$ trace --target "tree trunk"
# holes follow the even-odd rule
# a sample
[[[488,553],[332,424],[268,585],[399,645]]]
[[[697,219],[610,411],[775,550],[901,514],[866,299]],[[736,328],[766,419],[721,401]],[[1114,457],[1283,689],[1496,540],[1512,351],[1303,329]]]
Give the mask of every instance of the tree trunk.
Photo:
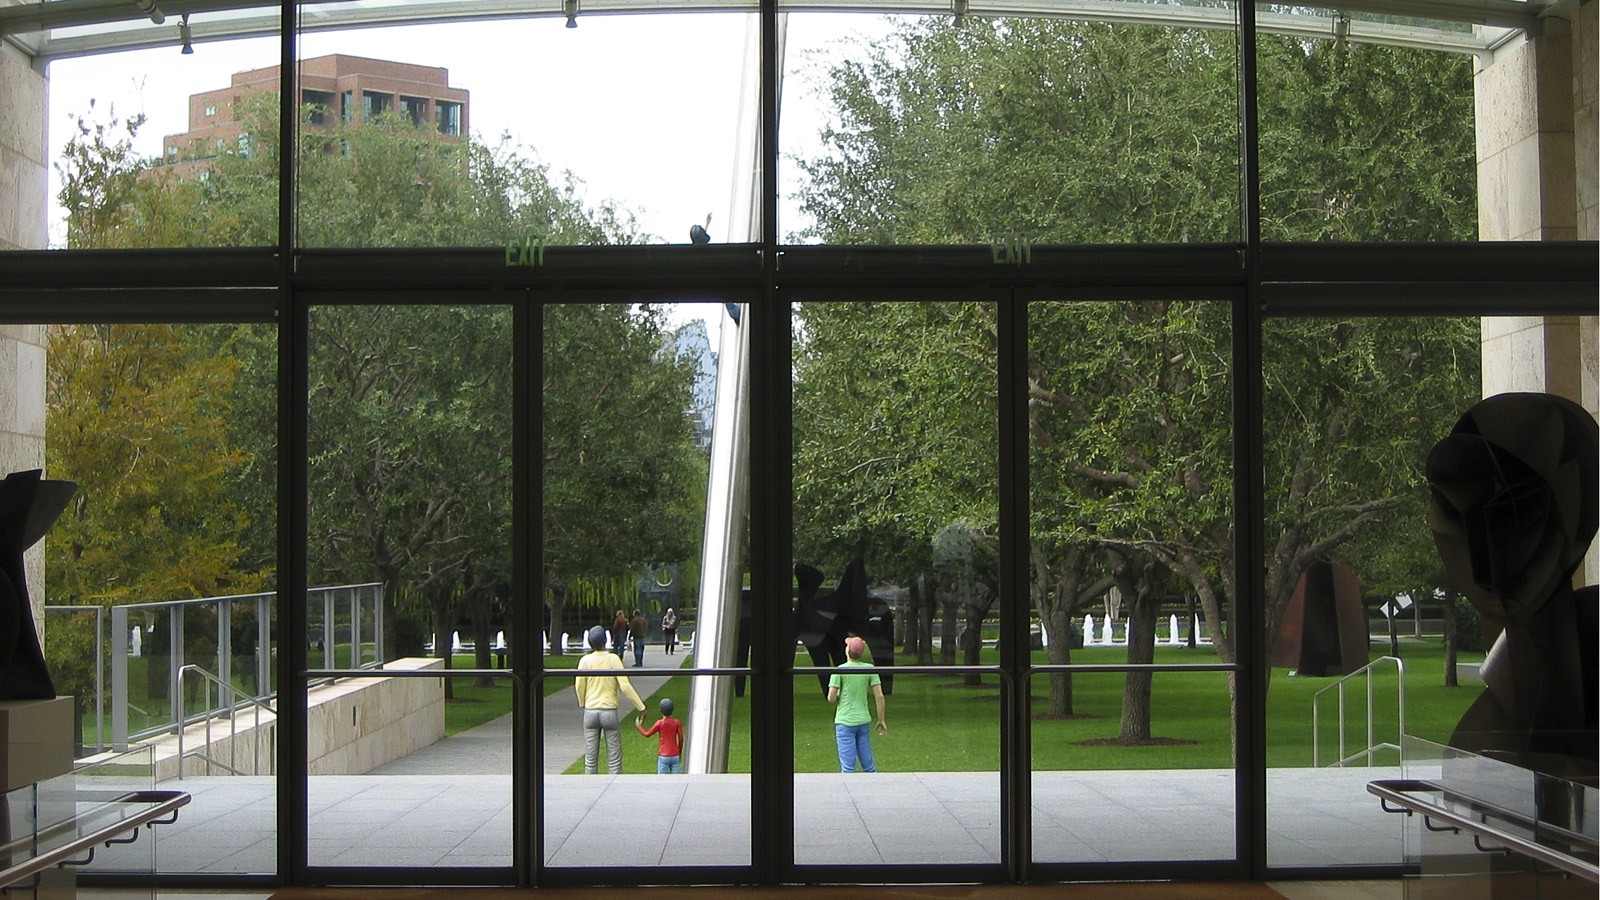
[[[1127,662],[1132,665],[1147,665],[1153,662],[1154,642],[1159,601],[1154,589],[1142,583],[1128,604],[1128,637]],[[1119,738],[1126,741],[1151,739],[1151,691],[1152,677],[1149,671],[1128,672],[1125,677]]]
[[[946,592],[940,599],[941,623],[940,654],[940,664],[950,666],[955,665],[958,634],[958,605]]]
[[[1066,604],[1058,602],[1051,611],[1050,615],[1042,624],[1049,636],[1049,644],[1047,648],[1047,660],[1052,665],[1070,665],[1071,616]],[[1073,714],[1072,685],[1070,673],[1052,673],[1049,677],[1049,688],[1047,714],[1054,716],[1064,716]]]
[[[551,581],[548,589],[546,602],[549,612],[550,628],[549,633],[551,637],[549,654],[553,656],[563,656],[561,637],[564,633],[564,608],[567,598],[566,586]]]
[[[445,670],[453,669],[452,634],[448,595],[442,591],[437,592],[429,591],[429,606],[431,614],[435,656],[443,659]],[[444,685],[444,696],[446,700],[454,699],[453,694],[454,679],[447,677],[443,679]]]
[[[933,625],[935,614],[935,602],[933,593],[929,588],[925,576],[919,575],[916,580],[918,588],[918,599],[915,612],[919,651],[916,660],[918,665],[933,665]]]
[[[492,633],[492,624],[490,616],[492,592],[489,588],[480,586],[474,589],[467,606],[473,624],[475,667],[481,669],[487,669],[495,667],[491,655]],[[487,688],[493,687],[494,679],[489,676],[480,676],[474,680],[474,687]]]
[[[902,653],[905,657],[915,659],[919,654],[918,617],[915,612],[920,602],[920,587],[917,579],[913,579],[906,590],[900,595],[895,624]]]

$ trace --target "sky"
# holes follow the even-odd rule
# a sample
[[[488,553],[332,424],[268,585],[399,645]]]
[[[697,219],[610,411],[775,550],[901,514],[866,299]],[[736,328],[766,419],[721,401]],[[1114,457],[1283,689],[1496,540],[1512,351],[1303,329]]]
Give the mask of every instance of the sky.
[[[470,130],[492,145],[505,133],[556,171],[569,170],[583,180],[586,203],[612,199],[636,213],[643,230],[666,242],[688,242],[688,228],[711,214],[713,241],[726,240],[735,177],[747,27],[754,17],[743,13],[580,16],[574,30],[555,18],[310,33],[301,37],[302,58],[343,53],[447,68],[449,84],[470,91]],[[160,155],[163,136],[187,131],[187,96],[227,85],[233,73],[277,64],[280,45],[275,38],[194,44],[192,55],[180,54],[178,46],[51,62],[48,146],[54,156],[69,137],[73,114],[94,109],[98,119],[110,108],[121,118],[141,112],[149,118],[136,140],[140,153]],[[838,52],[840,36],[882,30],[880,17],[857,15],[808,16],[803,27],[789,26],[791,46],[783,106],[784,153],[814,154],[824,115],[804,74],[814,70],[815,47]],[[791,199],[790,165],[781,169],[780,234],[794,232],[804,222]],[[52,210],[52,242],[63,235],[60,209]],[[52,167],[50,196],[60,188]]]

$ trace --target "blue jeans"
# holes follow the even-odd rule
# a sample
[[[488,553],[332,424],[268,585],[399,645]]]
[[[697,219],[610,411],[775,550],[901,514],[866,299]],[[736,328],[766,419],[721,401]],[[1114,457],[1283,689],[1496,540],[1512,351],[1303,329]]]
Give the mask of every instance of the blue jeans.
[[[681,756],[658,756],[657,769],[657,774],[681,774]]]
[[[870,738],[872,725],[869,723],[858,725],[850,725],[836,724],[836,739],[839,759],[842,773],[850,773],[855,771],[859,759],[861,771],[871,773],[876,772]]]
[[[633,649],[635,661],[635,667],[642,667],[642,663],[645,651],[645,645],[643,639],[634,639],[633,644]]]

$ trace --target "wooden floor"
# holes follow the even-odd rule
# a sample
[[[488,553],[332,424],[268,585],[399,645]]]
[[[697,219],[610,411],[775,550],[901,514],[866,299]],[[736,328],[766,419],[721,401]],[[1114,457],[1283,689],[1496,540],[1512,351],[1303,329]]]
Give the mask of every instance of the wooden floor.
[[[669,887],[638,889],[631,896],[647,900],[891,900],[1112,900],[1286,900],[1285,896],[1266,884],[1241,882],[1162,883],[1092,883],[972,886],[885,886]],[[278,891],[271,900],[615,900],[616,888],[543,888],[535,890],[488,889],[371,889],[297,888]]]

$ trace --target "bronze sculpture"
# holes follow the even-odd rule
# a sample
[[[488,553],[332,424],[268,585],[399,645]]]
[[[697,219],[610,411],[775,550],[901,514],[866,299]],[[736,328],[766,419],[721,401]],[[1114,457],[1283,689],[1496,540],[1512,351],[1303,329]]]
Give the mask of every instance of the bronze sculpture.
[[[23,553],[47,533],[65,508],[77,488],[73,482],[43,479],[41,469],[11,473],[0,484],[0,700],[25,700],[50,699],[55,696],[54,684],[46,668],[38,635],[34,625],[27,589]]]
[[[1599,721],[1596,587],[1573,588],[1572,580],[1597,530],[1600,480],[1600,429],[1591,415],[1576,403],[1549,394],[1509,393],[1486,398],[1464,413],[1450,435],[1433,447],[1425,466],[1431,493],[1428,521],[1447,572],[1487,625],[1501,629],[1480,668],[1487,688],[1462,718],[1450,740],[1452,746],[1503,758],[1533,769],[1572,778],[1593,778],[1599,746],[1596,736]]]

